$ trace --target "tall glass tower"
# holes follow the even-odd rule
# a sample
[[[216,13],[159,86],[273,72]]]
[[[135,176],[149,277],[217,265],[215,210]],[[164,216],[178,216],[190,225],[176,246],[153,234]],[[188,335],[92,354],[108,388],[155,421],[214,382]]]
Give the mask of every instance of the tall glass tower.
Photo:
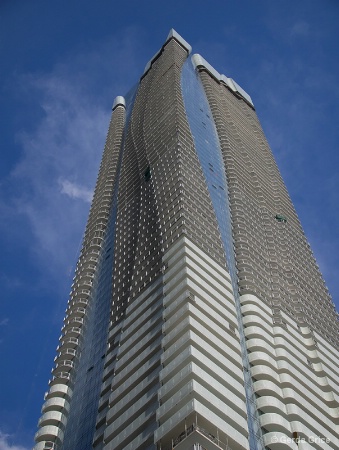
[[[339,449],[338,317],[260,125],[250,96],[233,80],[219,73],[199,55],[191,53],[191,46],[172,29],[163,47],[147,65],[138,85],[125,96],[116,98],[82,248],[77,266],[52,374],[36,436],[35,450],[192,450]]]

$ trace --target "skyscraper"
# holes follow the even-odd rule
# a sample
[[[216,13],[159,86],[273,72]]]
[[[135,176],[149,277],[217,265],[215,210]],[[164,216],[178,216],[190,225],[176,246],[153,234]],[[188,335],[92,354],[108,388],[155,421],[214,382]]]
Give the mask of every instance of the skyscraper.
[[[339,448],[338,317],[257,118],[251,98],[234,80],[220,74],[199,55],[192,55],[190,45],[172,29],[163,47],[147,65],[138,85],[125,96],[115,99],[103,157],[50,382],[37,432],[35,449],[82,450],[133,450],[298,449],[334,449]]]

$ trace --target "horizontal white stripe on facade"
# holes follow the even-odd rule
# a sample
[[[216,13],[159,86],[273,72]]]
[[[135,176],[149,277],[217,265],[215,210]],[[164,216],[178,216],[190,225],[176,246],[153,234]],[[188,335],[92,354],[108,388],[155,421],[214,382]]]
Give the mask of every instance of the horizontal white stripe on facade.
[[[339,447],[339,407],[337,394],[338,384],[334,381],[339,371],[339,363],[333,357],[336,353],[326,341],[326,346],[306,327],[301,327],[284,313],[283,318],[287,326],[279,326],[273,323],[273,313],[270,308],[259,299],[252,294],[241,296],[242,310],[245,315],[243,320],[245,327],[246,342],[249,352],[249,359],[252,365],[251,372],[254,379],[254,388],[259,397],[256,404],[261,412],[260,418],[261,426],[265,429],[264,440],[265,444],[274,448],[277,441],[282,448],[293,448],[294,444],[291,440],[291,433],[297,433],[297,436],[311,439],[315,436],[322,436],[330,440],[330,444],[315,445],[315,448],[328,448],[335,449]],[[299,448],[308,448],[309,443],[301,442]]]

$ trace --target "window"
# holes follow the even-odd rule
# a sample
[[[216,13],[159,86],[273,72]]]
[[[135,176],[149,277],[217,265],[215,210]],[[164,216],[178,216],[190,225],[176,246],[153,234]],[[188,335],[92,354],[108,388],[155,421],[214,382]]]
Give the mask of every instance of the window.
[[[147,183],[150,180],[151,176],[151,171],[149,166],[148,166],[144,173],[144,178]]]
[[[285,223],[287,222],[287,218],[283,215],[281,214],[277,214],[276,213],[275,218],[278,222],[282,222]]]

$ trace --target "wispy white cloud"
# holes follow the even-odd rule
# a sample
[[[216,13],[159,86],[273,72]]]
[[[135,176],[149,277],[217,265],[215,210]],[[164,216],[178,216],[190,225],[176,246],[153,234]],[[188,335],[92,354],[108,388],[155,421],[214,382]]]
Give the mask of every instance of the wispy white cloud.
[[[53,73],[35,78],[29,77],[28,81],[40,97],[44,114],[36,129],[30,132],[21,133],[18,138],[24,150],[24,157],[12,173],[12,178],[21,189],[16,192],[15,205],[16,209],[29,223],[33,233],[34,241],[32,247],[38,256],[49,259],[51,268],[59,269],[68,256],[69,249],[74,246],[73,242],[79,240],[79,230],[83,229],[88,209],[88,201],[95,182],[96,172],[100,160],[110,112],[92,102],[89,94],[59,73]]]
[[[59,182],[61,189],[61,193],[68,195],[70,198],[77,199],[81,199],[89,203],[91,202],[93,194],[93,191],[85,187],[76,184],[68,180],[61,179]]]
[[[20,445],[10,444],[11,436],[0,431],[0,450],[28,450],[28,448]]]
[[[27,74],[20,77],[18,84],[25,97],[34,98],[35,111],[39,103],[40,114],[34,128],[28,128],[17,133],[17,141],[22,149],[22,157],[6,181],[12,186],[9,198],[0,197],[0,212],[10,219],[13,225],[7,232],[13,234],[16,226],[24,245],[28,245],[38,264],[47,261],[46,269],[56,273],[68,272],[71,259],[75,261],[91,200],[109,121],[111,105],[115,96],[125,94],[137,79],[140,72],[137,61],[143,60],[140,37],[135,30],[127,30],[123,36],[109,38],[106,42],[93,44],[93,48],[88,47],[59,63],[50,73]],[[22,233],[23,229],[30,229],[32,233]]]

